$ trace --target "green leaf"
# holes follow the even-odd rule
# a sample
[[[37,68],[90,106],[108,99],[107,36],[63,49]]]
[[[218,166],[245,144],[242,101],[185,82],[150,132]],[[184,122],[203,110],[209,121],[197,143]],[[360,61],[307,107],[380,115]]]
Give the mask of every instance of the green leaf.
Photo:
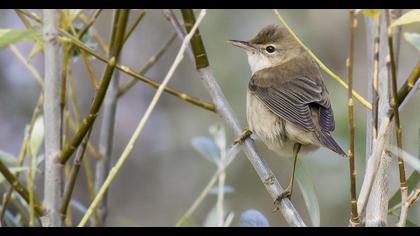
[[[255,209],[249,209],[247,210],[241,214],[240,218],[239,223],[241,227],[268,227],[270,226],[268,221],[266,218],[262,213]]]
[[[420,22],[420,10],[418,9],[414,9],[416,10],[412,10],[403,15],[394,22],[391,26],[392,27],[409,24],[417,22]]]
[[[31,41],[36,40],[42,38],[42,34],[34,30],[26,30],[4,29],[0,29],[0,48],[2,48],[10,44],[13,44],[18,42],[27,41]]]
[[[31,50],[28,56],[28,59],[27,60],[29,61],[38,53],[43,51],[43,40],[41,39],[37,39],[39,40],[36,40],[34,45]]]
[[[363,14],[370,17],[373,17],[381,13],[381,10],[379,9],[357,9],[356,12],[356,14],[362,13]]]
[[[197,137],[193,138],[192,143],[193,147],[205,158],[211,162],[215,163],[217,164],[220,159],[220,150],[213,140],[208,137],[202,136]]]
[[[420,51],[420,34],[416,33],[405,32],[404,34],[404,38],[418,50]]]
[[[34,157],[36,157],[43,142],[44,138],[44,125],[43,116],[39,116],[36,120],[31,134],[30,141],[31,150]]]
[[[13,155],[0,150],[0,161],[5,162],[3,163],[15,164],[17,163],[17,159]]]
[[[12,167],[8,168],[10,172],[13,172],[11,173],[16,174],[18,172],[27,171],[28,169],[28,167],[24,166],[22,167]],[[0,175],[0,185],[5,179],[3,175]]]
[[[300,188],[307,207],[310,218],[313,226],[315,227],[319,227],[320,225],[320,212],[319,205],[315,190],[314,184],[311,180],[311,178],[306,170],[306,168],[303,163],[299,160],[298,159],[296,168],[296,172],[295,174]]]

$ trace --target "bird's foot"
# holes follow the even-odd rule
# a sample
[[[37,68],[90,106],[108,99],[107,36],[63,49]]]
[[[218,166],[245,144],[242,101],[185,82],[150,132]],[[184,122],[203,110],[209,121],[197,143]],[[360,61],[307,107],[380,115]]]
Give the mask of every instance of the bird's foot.
[[[252,131],[248,128],[245,128],[242,134],[241,135],[241,136],[234,140],[233,144],[235,145],[236,144],[244,142],[246,139],[252,135]]]
[[[274,202],[275,208],[274,206],[273,212],[275,212],[279,210],[280,209],[279,207],[280,203],[283,199],[288,198],[290,201],[292,193],[289,189],[287,189],[281,193]]]

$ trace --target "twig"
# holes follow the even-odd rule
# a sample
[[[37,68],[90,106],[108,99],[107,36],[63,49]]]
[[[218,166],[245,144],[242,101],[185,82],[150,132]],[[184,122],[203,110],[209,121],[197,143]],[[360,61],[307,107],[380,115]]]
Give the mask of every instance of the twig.
[[[157,53],[151,57],[148,61],[138,73],[138,74],[143,75],[145,75],[154,64],[159,61],[159,60],[169,48],[175,40],[176,36],[175,32],[169,39]],[[129,89],[133,87],[138,80],[134,78],[133,78],[119,87],[118,96],[119,97],[125,94]]]
[[[182,222],[186,219],[190,218],[190,217],[202,202],[207,195],[211,190],[214,185],[217,181],[219,177],[233,161],[237,155],[239,151],[239,146],[235,143],[227,152],[226,157],[221,164],[221,166],[216,172],[210,179],[208,183],[195,200],[192,204],[184,214],[178,221],[175,226],[181,226]]]
[[[113,73],[115,66],[116,58],[117,58],[122,47],[122,42],[128,17],[128,10],[120,10],[124,12],[122,12],[121,21],[115,22],[112,34],[116,36],[111,38],[111,45],[110,52],[111,58],[104,72],[102,80],[96,95],[90,108],[89,114],[85,118],[81,126],[69,143],[65,145],[59,156],[57,158],[57,162],[64,164],[70,157],[81,142],[83,138],[86,134],[95,121],[103,101]]]
[[[416,65],[412,71],[411,72],[409,76],[401,87],[398,92],[398,96],[399,106],[400,106],[407,101],[404,100],[406,100],[410,92],[413,88],[414,86],[417,82],[420,77],[420,61],[418,61]]]
[[[38,72],[35,67],[30,64],[24,57],[17,48],[17,47],[13,45],[9,45],[8,47],[16,57],[24,66],[31,74],[35,79],[40,87],[42,91],[44,87],[44,83],[43,79]]]
[[[225,122],[233,131],[235,136],[239,136],[243,133],[238,121],[234,115],[231,108],[224,95],[220,87],[216,81],[210,68],[201,37],[198,31],[194,36],[191,42],[192,47],[195,57],[196,67],[200,76],[214,103],[217,111]],[[280,185],[270,169],[256,151],[254,144],[250,139],[246,139],[241,146],[257,173],[273,200],[276,200],[284,190]],[[288,224],[294,226],[306,226],[289,199],[283,199],[279,204],[279,209]],[[192,9],[188,9],[186,10],[182,10],[182,13],[187,31],[190,32],[195,19]]]
[[[70,201],[72,196],[80,166],[84,156],[85,156],[85,152],[87,145],[87,140],[89,139],[91,132],[91,128],[88,133],[79,147],[77,154],[77,156],[74,160],[69,179],[65,186],[63,194],[63,199],[62,201],[60,210],[63,221],[66,216]]]
[[[176,34],[181,41],[183,40],[186,34],[185,30],[179,22],[175,14],[172,9],[163,9],[162,12],[165,17],[172,25],[175,30]],[[189,45],[188,44],[189,49],[187,52],[188,55],[192,62],[193,60],[194,62],[194,57],[191,46]]]
[[[356,173],[354,157],[354,138],[355,129],[354,125],[353,108],[353,99],[352,95],[353,81],[353,67],[354,55],[355,33],[357,25],[357,20],[355,14],[355,10],[350,10],[350,37],[349,56],[346,64],[347,68],[348,80],[348,113],[349,117],[348,121],[349,131],[349,146],[348,155],[349,159],[350,179],[351,185],[350,189],[351,195],[351,209],[352,209],[350,222],[353,227],[359,226],[360,222],[357,210],[356,187]]]
[[[275,8],[273,11],[278,18],[295,39],[319,65],[321,69],[325,72],[333,79],[346,89],[348,89],[348,85],[337,75],[334,73],[319,60],[308,47],[306,47],[300,39],[299,39],[280,14]],[[372,105],[361,96],[356,91],[352,90],[352,95],[363,105],[367,108],[371,110],[372,109]]]
[[[87,33],[90,28],[96,21],[98,17],[101,13],[103,9],[97,9],[92,15],[87,22],[84,27],[79,31],[77,35],[78,39],[81,39],[83,37],[85,33]]]
[[[45,143],[45,162],[44,193],[44,204],[46,212],[46,216],[43,222],[43,226],[61,226],[61,220],[59,212],[61,197],[61,188],[62,180],[61,175],[63,166],[54,161],[60,152],[60,100],[61,72],[63,64],[63,60],[62,47],[58,40],[58,27],[59,11],[52,9],[45,9],[43,12],[44,21],[43,30],[44,43],[45,65],[45,90],[44,109]]]
[[[197,98],[195,98],[185,93],[176,90],[166,86],[165,91],[166,92],[179,98],[184,101],[185,101],[202,108],[210,111],[215,112],[215,108],[213,104],[201,101]],[[120,64],[116,64],[115,67],[119,70],[132,77],[136,79],[144,82],[154,88],[158,88],[161,84],[143,75],[134,72],[134,70],[126,66]],[[95,52],[79,40],[78,40],[71,35],[64,31],[61,31],[62,34],[81,49],[87,52],[92,55],[99,60],[104,62],[109,63],[109,60]]]
[[[128,28],[127,32],[124,37],[123,42],[125,43],[127,40],[135,30],[145,15],[146,13],[143,9],[137,17],[133,24]]]
[[[164,90],[164,88],[168,83],[172,76],[175,70],[183,58],[184,53],[186,49],[187,45],[202,19],[203,19],[207,10],[202,10],[198,19],[191,32],[186,37],[183,42],[175,60],[164,79],[162,83],[159,87],[155,94],[146,111],[129,141],[120,157],[114,167],[112,168],[103,185],[98,192],[94,200],[91,204],[78,226],[80,227],[85,225],[88,219],[104,195],[105,192],[108,188],[111,182],[121,168],[134,146],[135,142],[139,136],[151,113],[156,105]]]
[[[2,161],[0,161],[0,171],[8,182],[28,204],[29,205],[30,203],[29,194],[28,190],[24,187]],[[39,216],[43,216],[44,215],[44,211],[40,202],[35,199],[34,200],[34,207],[35,211]]]
[[[35,122],[37,118],[40,114],[41,112],[41,108],[43,104],[43,94],[41,93],[38,100],[33,112],[32,117],[29,123],[29,128],[28,128],[22,143],[21,149],[19,153],[19,159],[17,164],[19,167],[23,165],[25,159],[25,155],[27,151],[27,147],[30,139]],[[11,186],[8,190],[3,199],[1,212],[0,215],[0,222],[3,222],[4,217],[11,197],[13,192],[13,186]],[[17,179],[19,178],[20,172],[15,173],[15,178]]]
[[[400,103],[398,100],[397,86],[396,69],[394,53],[393,36],[392,28],[390,27],[391,21],[389,10],[385,10],[385,14],[387,30],[389,54],[387,62],[388,71],[390,72],[392,93],[392,97],[391,104],[393,109],[396,132],[396,137],[398,149],[397,153],[398,157],[400,183],[401,197],[402,201],[406,201],[408,197],[408,189],[406,179],[404,163],[401,157],[402,143],[402,133],[399,113],[398,106]],[[405,226],[406,218],[402,214],[406,214],[402,208],[401,213],[400,222],[397,224],[400,226]]]

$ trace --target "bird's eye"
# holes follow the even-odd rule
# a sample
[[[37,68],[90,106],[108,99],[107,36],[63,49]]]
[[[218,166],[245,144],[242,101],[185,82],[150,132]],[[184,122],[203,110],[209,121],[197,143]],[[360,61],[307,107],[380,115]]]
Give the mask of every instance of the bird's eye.
[[[267,45],[266,50],[268,53],[273,53],[275,50],[276,49],[272,46],[268,46]]]

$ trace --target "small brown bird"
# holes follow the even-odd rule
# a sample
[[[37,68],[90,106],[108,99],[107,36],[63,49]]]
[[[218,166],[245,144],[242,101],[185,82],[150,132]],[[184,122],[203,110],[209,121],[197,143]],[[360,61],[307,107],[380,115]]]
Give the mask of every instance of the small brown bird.
[[[272,150],[283,156],[293,155],[293,165],[292,174],[288,186],[283,193],[279,196],[278,201],[286,197],[290,199],[292,194],[294,175],[298,153],[313,151],[323,146],[345,157],[345,153],[330,134],[336,127],[327,89],[323,82],[319,67],[286,29],[271,25],[262,29],[254,38],[249,41],[229,40],[228,42],[245,50],[252,73],[247,92],[247,119],[249,128],[239,140],[244,140],[252,132]]]

